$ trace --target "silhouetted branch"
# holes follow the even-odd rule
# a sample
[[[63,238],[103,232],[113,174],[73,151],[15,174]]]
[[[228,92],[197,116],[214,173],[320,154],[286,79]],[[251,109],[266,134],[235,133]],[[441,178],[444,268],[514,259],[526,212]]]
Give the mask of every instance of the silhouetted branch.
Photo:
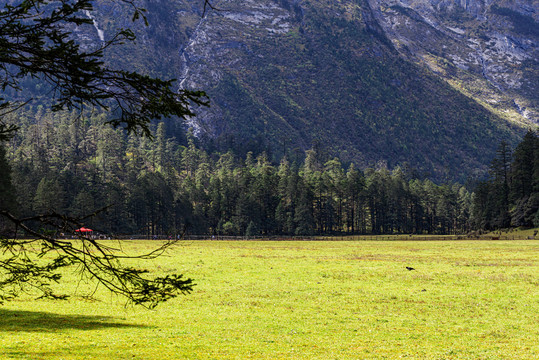
[[[124,265],[120,260],[153,259],[161,255],[178,241],[176,239],[163,242],[149,253],[138,255],[125,255],[101,240],[77,234],[76,229],[81,225],[80,220],[55,213],[29,217],[21,219],[6,211],[0,211],[0,215],[10,221],[19,229],[33,239],[14,239],[0,238],[0,250],[4,255],[0,260],[0,269],[2,273],[0,284],[0,302],[15,297],[29,287],[41,291],[41,297],[60,299],[66,298],[67,294],[55,294],[50,286],[61,279],[61,269],[70,266],[78,266],[81,276],[87,276],[114,293],[124,296],[133,303],[151,308],[177,295],[191,292],[194,285],[192,279],[184,279],[181,274],[173,274],[162,277],[149,278],[145,276],[149,270]],[[27,223],[37,222],[50,227],[49,231],[43,229],[39,231],[34,229]],[[50,234],[67,233],[77,239],[60,239]],[[39,265],[37,259],[52,257],[45,265]],[[31,256],[35,251],[35,259]]]

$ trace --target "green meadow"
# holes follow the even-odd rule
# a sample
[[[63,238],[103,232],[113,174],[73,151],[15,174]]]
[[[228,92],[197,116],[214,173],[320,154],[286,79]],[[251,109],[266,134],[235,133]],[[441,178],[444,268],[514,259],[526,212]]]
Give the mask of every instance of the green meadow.
[[[186,241],[159,259],[144,264],[155,273],[182,273],[197,280],[193,294],[176,298],[151,310],[125,305],[122,300],[80,278],[75,271],[66,274],[62,288],[73,295],[66,301],[36,300],[27,295],[0,306],[0,359],[367,359],[539,359],[539,241],[313,241],[305,242],[235,241]],[[146,251],[155,243],[139,241],[122,244],[127,252]]]

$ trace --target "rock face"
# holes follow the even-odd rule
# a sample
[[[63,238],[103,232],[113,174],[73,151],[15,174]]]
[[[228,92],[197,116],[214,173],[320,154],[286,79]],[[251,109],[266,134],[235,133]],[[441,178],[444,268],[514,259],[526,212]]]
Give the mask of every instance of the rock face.
[[[381,29],[401,55],[410,60],[419,61],[454,87],[499,115],[517,122],[539,124],[538,69],[539,2],[531,0],[507,1],[477,0],[393,0],[343,1],[339,6],[321,1],[260,1],[223,1],[215,3],[224,11],[212,13],[199,21],[186,46],[182,48],[182,85],[208,85],[220,80],[219,67],[228,67],[241,62],[242,52],[250,50],[249,42],[268,41],[296,30],[306,13],[309,17],[313,9],[324,11],[327,15],[357,22],[357,27],[365,26],[375,29]],[[214,123],[214,116],[206,117],[209,123]]]
[[[213,0],[218,11],[211,10],[202,18],[201,0],[147,0],[149,27],[136,27],[138,44],[109,51],[109,58],[115,65],[178,79],[179,88],[205,89],[213,100],[210,109],[202,109],[189,123],[199,137],[248,150],[255,147],[270,148],[277,157],[286,154],[292,158],[314,145],[323,147],[327,153],[366,167],[384,161],[390,166],[407,164],[439,178],[466,176],[476,169],[485,170],[501,140],[516,142],[523,129],[538,123],[538,2],[530,0],[378,0]],[[86,32],[95,32],[96,41],[113,33],[122,12],[121,4],[102,2],[90,15],[95,23]]]
[[[479,0],[441,0],[368,0],[377,20],[383,27],[385,32],[402,54],[410,56],[424,64],[455,87],[460,86],[463,92],[486,106],[516,121],[539,123],[539,64],[538,60],[539,28],[539,2],[531,0],[505,1]]]
[[[256,53],[255,44],[274,41],[280,36],[285,35],[294,28],[296,15],[289,8],[285,8],[272,1],[221,1],[217,6],[223,11],[212,11],[198,21],[186,45],[179,50],[182,63],[180,71],[179,84],[180,88],[200,88],[211,89],[219,86],[227,74],[256,71],[251,65],[258,58],[262,59],[268,55],[261,51]],[[197,118],[192,120],[189,125],[193,127],[196,135],[203,133],[214,137],[226,132],[227,122],[222,115],[228,104],[224,101],[219,103],[215,102],[210,110],[203,109]]]

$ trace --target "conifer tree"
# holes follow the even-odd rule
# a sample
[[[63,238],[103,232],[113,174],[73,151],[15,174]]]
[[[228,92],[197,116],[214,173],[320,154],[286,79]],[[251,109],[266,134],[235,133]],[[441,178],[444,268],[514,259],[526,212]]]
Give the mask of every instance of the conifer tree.
[[[13,211],[16,206],[15,192],[11,180],[11,168],[6,158],[6,152],[4,146],[0,141],[0,174],[3,174],[0,177],[0,210],[8,211],[9,210]]]
[[[525,226],[530,227],[534,226],[539,208],[539,190],[537,187],[539,171],[537,167],[539,162],[539,139],[536,132],[529,130],[522,140],[517,146],[513,154],[514,160],[512,164],[511,175],[512,179],[511,186],[511,200],[514,205],[511,214],[511,222],[513,226]]]

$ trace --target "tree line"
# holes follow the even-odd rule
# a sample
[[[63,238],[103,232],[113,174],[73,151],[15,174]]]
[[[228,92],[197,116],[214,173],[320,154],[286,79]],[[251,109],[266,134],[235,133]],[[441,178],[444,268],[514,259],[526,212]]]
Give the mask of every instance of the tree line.
[[[507,143],[502,142],[497,151],[496,158],[491,162],[489,179],[482,182],[476,187],[474,197],[474,228],[489,230],[512,227],[539,227],[539,139],[537,131],[529,130],[513,151]]]
[[[209,153],[199,146],[195,137],[163,122],[153,125],[153,141],[147,137],[128,136],[124,131],[103,125],[105,114],[95,114],[76,120],[77,114],[65,112],[50,113],[40,108],[16,113],[19,130],[7,145],[5,154],[9,160],[11,182],[14,189],[10,200],[5,199],[20,216],[52,212],[80,218],[106,207],[104,211],[84,220],[85,225],[108,234],[177,234],[185,230],[193,234],[240,235],[386,234],[401,233],[455,234],[471,230],[474,195],[463,186],[453,183],[438,185],[429,180],[414,177],[413,172],[399,167],[390,170],[383,166],[361,170],[351,164],[346,166],[337,158],[329,158],[316,147],[307,151],[303,163],[291,162],[286,156],[273,163],[265,152],[240,157],[231,153]]]

